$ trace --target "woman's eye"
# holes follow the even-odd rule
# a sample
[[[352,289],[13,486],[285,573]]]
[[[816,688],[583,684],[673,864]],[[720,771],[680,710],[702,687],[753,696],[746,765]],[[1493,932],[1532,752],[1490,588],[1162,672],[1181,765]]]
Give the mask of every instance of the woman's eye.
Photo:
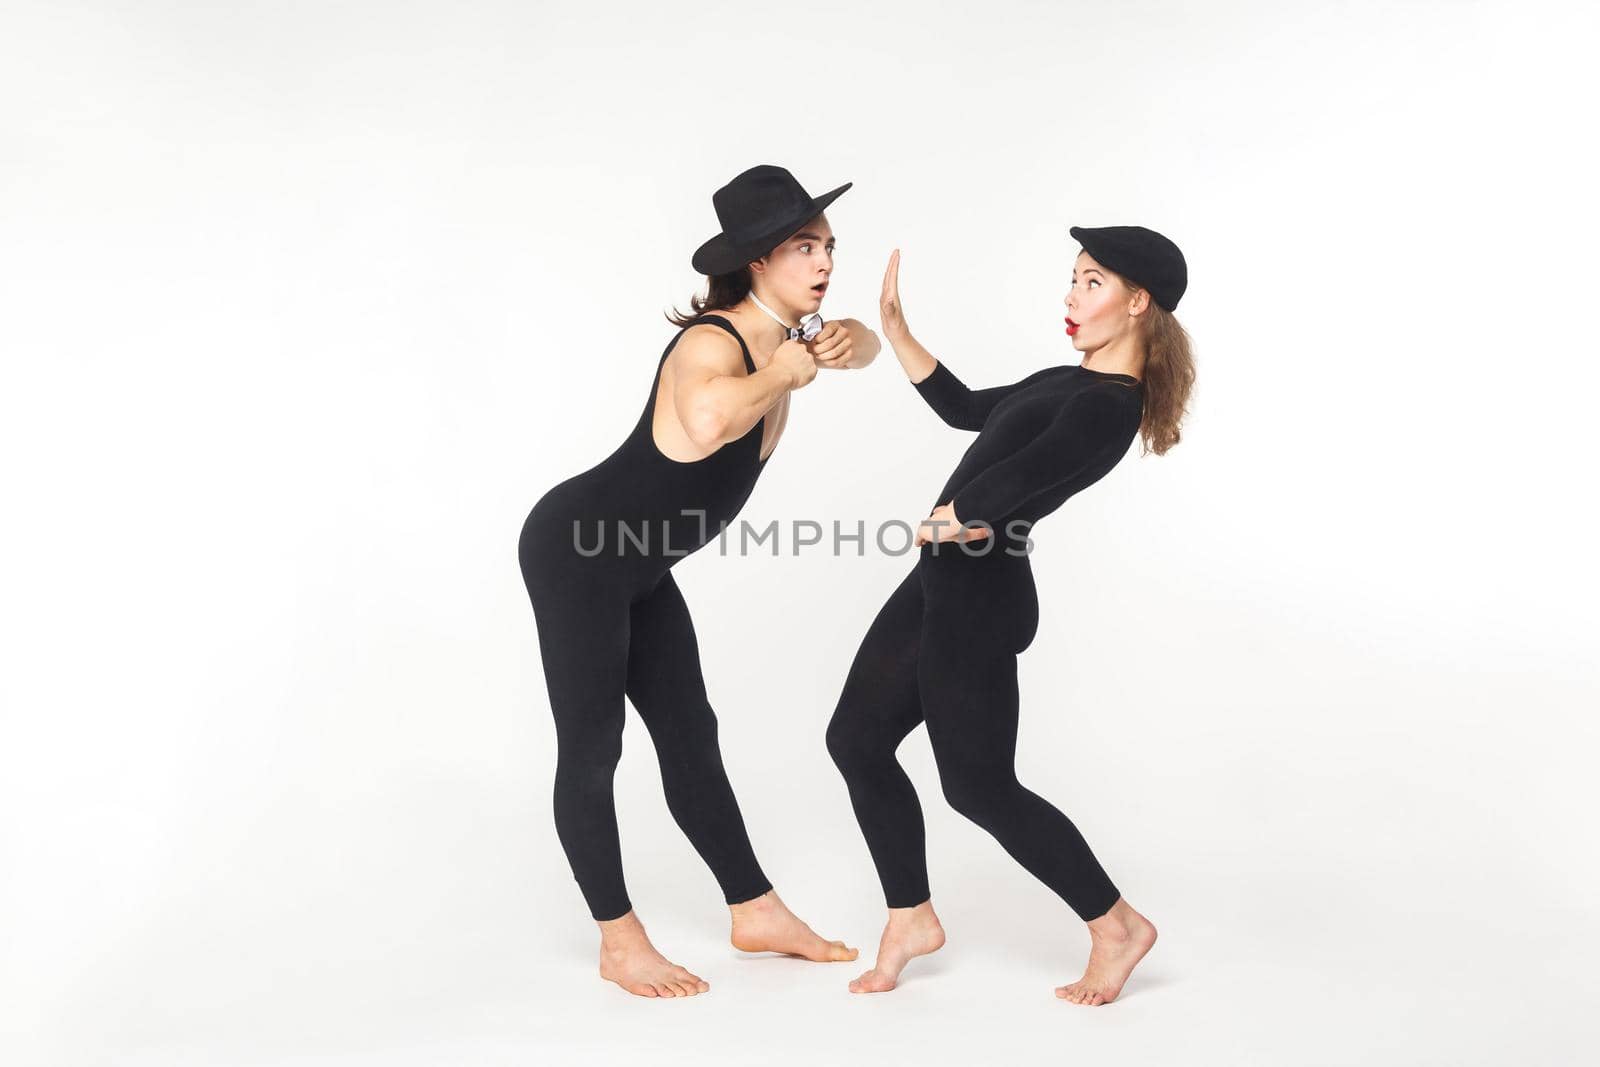
[[[809,255],[812,246],[808,243],[804,243],[800,246],[800,250]]]
[[[1099,279],[1090,279],[1088,284],[1095,285],[1099,284]]]

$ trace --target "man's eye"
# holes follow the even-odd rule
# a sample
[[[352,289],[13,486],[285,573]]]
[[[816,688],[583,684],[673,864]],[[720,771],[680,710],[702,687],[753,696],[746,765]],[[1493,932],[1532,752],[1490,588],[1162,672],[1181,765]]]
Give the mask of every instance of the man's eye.
[[[801,250],[809,254],[812,246],[808,243],[803,243],[800,247]]]

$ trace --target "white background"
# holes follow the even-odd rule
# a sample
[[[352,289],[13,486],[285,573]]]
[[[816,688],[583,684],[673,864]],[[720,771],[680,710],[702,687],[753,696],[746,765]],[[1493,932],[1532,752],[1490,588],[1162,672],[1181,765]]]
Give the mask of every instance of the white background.
[[[1593,16],[1574,3],[861,4],[77,3],[7,1],[0,9],[0,436],[4,457],[4,735],[0,750],[0,1050],[9,1064],[835,1063],[1557,1063],[1593,1055],[1595,719],[1594,302]],[[1179,241],[1192,274],[1179,314],[1196,341],[1200,380],[1182,442],[1167,458],[1129,458],[1036,530],[1042,627],[1022,662],[1021,779],[1066,810],[1162,938],[1115,1006],[1087,1011],[1051,996],[1081,973],[1088,936],[1063,905],[943,802],[922,730],[901,750],[927,811],[934,890],[951,942],[886,997],[845,992],[876,946],[882,898],[822,733],[855,647],[910,556],[695,556],[674,571],[694,612],[727,764],[764,867],[803,918],[864,950],[861,964],[818,965],[733,952],[717,887],[668,817],[649,741],[632,712],[617,787],[629,888],[658,945],[713,983],[692,1001],[640,1001],[595,977],[595,936],[550,822],[553,731],[514,545],[525,514],[544,489],[606,456],[636,420],[669,328],[660,313],[695,290],[689,253],[716,229],[710,192],[755,162],[786,164],[812,192],[856,182],[829,213],[840,247],[826,314],[869,321],[888,251],[903,249],[902,291],[916,334],[974,386],[1077,358],[1060,332],[1073,225],[1144,224]],[[887,353],[866,372],[826,374],[794,399],[791,426],[743,515],[753,521],[917,519],[969,439],[931,416]]]

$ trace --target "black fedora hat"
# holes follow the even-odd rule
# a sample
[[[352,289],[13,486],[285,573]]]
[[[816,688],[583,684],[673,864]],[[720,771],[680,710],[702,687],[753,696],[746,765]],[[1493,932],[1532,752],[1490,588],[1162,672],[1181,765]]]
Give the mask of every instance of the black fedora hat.
[[[811,197],[786,168],[763,164],[746,169],[713,194],[713,204],[723,231],[704,242],[691,258],[694,271],[706,275],[729,273],[766,254],[827,207],[854,183],[848,182],[817,197]]]

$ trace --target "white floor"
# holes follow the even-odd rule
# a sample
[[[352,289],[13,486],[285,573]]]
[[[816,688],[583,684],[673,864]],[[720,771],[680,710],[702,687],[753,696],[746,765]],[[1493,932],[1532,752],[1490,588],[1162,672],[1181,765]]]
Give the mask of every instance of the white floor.
[[[1456,898],[1485,902],[1478,915],[1404,895],[1385,898],[1383,878],[1337,885],[1259,866],[1205,879],[1174,866],[1136,865],[1144,892],[1129,897],[1159,924],[1161,939],[1116,1004],[1089,1010],[1054,999],[1052,986],[1076,978],[1088,941],[1060,904],[944,813],[930,812],[930,833],[945,846],[984,860],[963,870],[952,854],[934,864],[936,895],[951,940],[942,953],[912,965],[898,991],[854,996],[844,986],[865,964],[822,965],[731,950],[715,890],[669,840],[634,864],[652,883],[634,898],[659,945],[712,982],[709,994],[678,1001],[635,999],[596,977],[590,933],[564,871],[519,872],[520,859],[475,885],[471,872],[399,872],[393,900],[358,899],[330,886],[291,923],[288,909],[269,925],[227,927],[202,909],[190,925],[176,912],[153,925],[151,942],[107,946],[101,967],[86,966],[49,1000],[11,999],[28,1010],[11,1064],[328,1065],[881,1063],[1552,1064],[1594,1062],[1596,984],[1583,958],[1593,947],[1593,918],[1513,904],[1490,908],[1479,886]],[[821,929],[871,951],[880,921],[867,873],[851,854],[848,875],[793,888],[785,896]],[[830,858],[818,849],[785,867],[825,870]],[[545,892],[547,905],[517,908]]]

